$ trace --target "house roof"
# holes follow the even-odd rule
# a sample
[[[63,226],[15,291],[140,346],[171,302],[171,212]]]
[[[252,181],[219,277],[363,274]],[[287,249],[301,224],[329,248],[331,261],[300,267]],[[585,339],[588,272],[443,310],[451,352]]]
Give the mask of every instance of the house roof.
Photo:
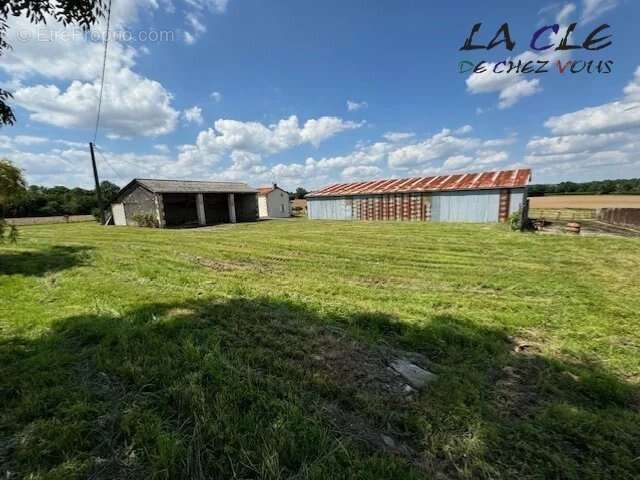
[[[521,188],[527,185],[531,177],[531,170],[527,169],[495,171],[473,173],[467,173],[426,177],[417,177],[359,182],[333,184],[307,195],[307,197],[321,197],[346,196],[368,194],[402,193],[407,192],[427,192],[486,189],[507,188]]]
[[[273,187],[260,187],[256,190],[258,191],[258,195],[267,195],[275,190]]]
[[[137,183],[152,192],[157,193],[256,193],[256,190],[241,182],[226,182],[204,181],[145,179],[134,179],[130,184]]]
[[[288,193],[277,185],[274,184],[273,186],[265,187],[260,187],[257,189],[258,195],[263,196],[265,196],[275,191],[275,190],[279,190],[285,193]]]

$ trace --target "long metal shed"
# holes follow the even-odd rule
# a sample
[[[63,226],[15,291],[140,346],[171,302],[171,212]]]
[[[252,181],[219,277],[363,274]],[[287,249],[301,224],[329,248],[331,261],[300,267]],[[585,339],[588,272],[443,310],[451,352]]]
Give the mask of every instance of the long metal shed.
[[[233,223],[247,221],[256,221],[258,217],[257,191],[244,183],[236,182],[195,181],[148,179],[134,179],[120,191],[116,200],[112,205],[112,214],[115,225],[136,225],[141,216],[151,217],[159,227],[199,225],[209,225],[221,223]]]
[[[333,184],[307,195],[309,219],[351,220],[391,220],[414,221],[466,222],[505,222],[509,215],[525,207],[527,192],[527,186],[531,178],[531,171],[527,169],[509,170],[409,178]]]

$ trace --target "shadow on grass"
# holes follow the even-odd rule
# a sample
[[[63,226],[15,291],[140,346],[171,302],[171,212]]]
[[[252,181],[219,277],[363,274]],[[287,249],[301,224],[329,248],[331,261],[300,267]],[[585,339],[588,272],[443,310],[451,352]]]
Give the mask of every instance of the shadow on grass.
[[[88,251],[92,250],[92,247],[82,246],[54,246],[45,250],[41,250],[11,253],[0,253],[0,275],[11,275],[42,276],[48,273],[55,272],[75,267],[84,263]]]
[[[446,316],[433,318],[422,326],[408,325],[386,315],[365,313],[346,316],[321,314],[300,304],[263,298],[177,304],[149,304],[118,315],[100,314],[71,317],[54,325],[51,332],[39,338],[9,338],[0,342],[0,477],[13,478],[44,475],[55,478],[424,478],[425,474],[449,478],[632,478],[640,475],[637,387],[624,383],[595,365],[565,362],[544,357],[532,341],[510,338],[505,332]],[[438,380],[423,392],[407,392],[404,382],[387,368],[391,359],[404,357],[438,374]]]

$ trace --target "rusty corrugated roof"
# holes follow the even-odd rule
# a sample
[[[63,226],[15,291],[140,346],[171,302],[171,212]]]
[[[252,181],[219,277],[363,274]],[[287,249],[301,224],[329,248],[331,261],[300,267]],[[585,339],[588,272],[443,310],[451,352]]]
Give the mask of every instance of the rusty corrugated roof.
[[[531,169],[518,169],[516,170],[508,170],[435,176],[429,177],[416,177],[396,179],[379,180],[364,182],[345,183],[333,184],[307,195],[309,197],[348,196],[352,195],[419,192],[448,191],[463,190],[507,188],[518,188],[525,187],[529,182],[531,175]]]

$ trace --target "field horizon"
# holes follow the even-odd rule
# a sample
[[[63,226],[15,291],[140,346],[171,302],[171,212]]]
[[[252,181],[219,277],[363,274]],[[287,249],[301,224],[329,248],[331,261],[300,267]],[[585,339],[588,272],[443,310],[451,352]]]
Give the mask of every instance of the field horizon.
[[[535,196],[529,197],[530,203],[530,208],[535,208],[539,209],[546,208],[586,208],[590,209],[605,208],[640,208],[640,195],[604,194],[582,194],[568,195],[555,195]]]

